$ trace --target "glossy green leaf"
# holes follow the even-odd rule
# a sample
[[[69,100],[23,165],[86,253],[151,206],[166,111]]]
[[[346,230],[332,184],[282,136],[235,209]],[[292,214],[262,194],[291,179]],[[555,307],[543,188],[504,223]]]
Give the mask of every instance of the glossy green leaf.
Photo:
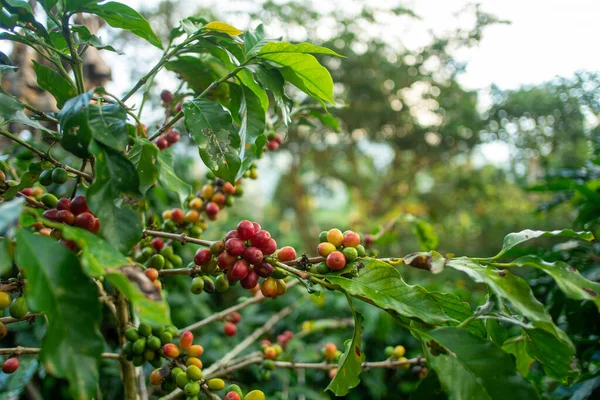
[[[236,179],[241,178],[244,172],[248,170],[253,162],[262,155],[267,139],[265,133],[265,111],[262,107],[259,98],[247,86],[242,86],[242,103],[240,109],[241,126],[239,132],[241,144],[240,157],[242,162],[242,166],[237,174]]]
[[[26,297],[30,310],[36,312],[44,312],[48,320],[47,331],[42,343],[40,357],[48,373],[68,380],[70,394],[74,399],[85,400],[95,398],[99,377],[99,366],[104,344],[99,328],[101,320],[101,305],[97,297],[97,288],[90,278],[83,274],[78,260],[67,248],[47,236],[34,234],[22,228],[18,233],[16,254],[18,266],[24,270],[28,281]]]
[[[286,81],[292,84],[305,93],[318,101],[325,107],[326,103],[334,104],[335,100],[333,96],[333,81],[327,69],[320,64],[318,62],[314,56],[308,54],[286,53],[265,54],[266,58],[280,66],[279,70]]]
[[[135,166],[137,170],[140,184],[140,192],[144,194],[156,183],[159,177],[158,159],[159,149],[150,141],[144,138],[137,138],[136,142],[129,152],[129,158]]]
[[[93,105],[89,107],[89,125],[92,133],[92,137],[99,142],[117,151],[125,151],[128,140],[128,133],[126,124],[127,114],[124,108],[117,104],[108,104],[101,106]]]
[[[278,69],[274,68],[267,68],[260,64],[254,71],[257,79],[260,84],[272,93],[276,104],[280,111],[284,122],[287,126],[291,122],[290,113],[290,107],[288,104],[284,89],[285,81]]]
[[[338,369],[336,374],[329,384],[326,389],[331,391],[337,396],[344,396],[353,388],[357,386],[360,382],[359,376],[362,371],[362,363],[364,359],[364,355],[361,349],[361,333],[363,329],[362,324],[364,320],[361,314],[356,311],[353,306],[351,297],[347,294],[346,295],[348,302],[353,314],[354,320],[354,333],[352,339],[349,339],[344,343],[345,349],[338,362]]]
[[[420,333],[429,366],[437,373],[443,389],[448,395],[450,399],[488,400],[523,399],[539,399],[539,396],[532,386],[519,375],[510,356],[488,340],[476,336],[462,329],[454,327],[444,327],[429,331]]]
[[[58,0],[39,0],[45,10],[48,11],[52,9],[58,2]]]
[[[469,304],[460,300],[455,294],[447,293],[431,292],[430,294],[439,304],[445,314],[458,322],[450,322],[450,325],[455,326],[471,317],[473,313]],[[466,326],[465,329],[480,337],[486,337],[486,330],[482,320],[474,320]]]
[[[129,6],[121,3],[111,1],[106,3],[96,4],[89,4],[82,8],[83,12],[94,14],[105,20],[110,26],[127,30],[136,35],[146,40],[153,45],[161,49],[163,48],[160,40],[153,31],[147,20],[140,14]]]
[[[244,51],[247,59],[252,56],[259,52],[262,47],[267,43],[271,42],[271,39],[266,39],[265,36],[263,24],[259,24],[254,30],[250,29],[246,31],[243,37],[244,43]]]
[[[240,153],[241,141],[238,133],[233,126],[231,115],[219,104],[203,98],[185,103],[183,107],[186,128],[198,146],[200,155],[205,164],[216,176],[233,183],[241,166]]]
[[[61,135],[61,143],[64,149],[82,158],[87,158],[89,155],[89,148],[92,138],[92,132],[89,123],[89,105],[94,91],[90,91],[67,100],[58,115]]]
[[[39,361],[35,358],[29,358],[21,357],[19,360],[19,368],[13,373],[9,375],[5,374],[0,375],[0,398],[5,399],[16,399],[23,398],[19,395],[25,390],[27,384],[35,375],[39,368]]]
[[[360,269],[357,277],[350,278],[326,274],[324,279],[344,290],[354,297],[383,309],[393,314],[397,314],[405,317],[414,318],[430,324],[440,324],[454,320],[450,317],[445,315],[440,305],[425,289],[419,286],[411,286],[406,284],[397,269],[386,263],[372,259],[364,259],[360,262],[364,265]]]
[[[260,51],[258,53],[261,57],[268,54],[289,53],[312,54],[321,54],[330,55],[338,57],[344,57],[332,50],[321,46],[317,46],[310,43],[305,43],[293,44],[286,42],[270,42],[261,47]]]
[[[37,79],[37,83],[39,87],[49,92],[56,99],[58,109],[62,108],[65,102],[77,94],[77,90],[64,78],[56,71],[44,65],[38,63],[34,60],[32,60]]]
[[[9,272],[12,266],[13,258],[9,252],[8,246],[10,242],[5,237],[0,240],[0,276],[3,276]]]
[[[65,0],[65,11],[78,11],[82,7],[89,4],[99,2],[96,0]]]
[[[578,300],[592,300],[600,309],[600,284],[589,280],[582,276],[576,268],[570,267],[567,263],[559,261],[555,262],[547,262],[535,256],[532,255],[519,258],[511,263],[521,267],[531,267],[539,269],[551,276],[556,282],[559,288],[564,292],[567,297]]]
[[[127,195],[134,198],[140,197],[138,176],[135,166],[121,153],[111,149],[99,143],[96,143],[91,147],[96,159],[96,174],[94,182],[87,192],[87,199],[90,208],[101,221],[101,235],[106,238],[108,242],[120,251],[127,251],[141,238],[142,228],[141,216],[132,207],[123,196]]]
[[[520,338],[513,338],[506,343],[502,346],[502,350],[514,356],[516,363],[516,367],[518,371],[523,377],[527,377],[531,366],[536,360],[532,358],[526,353],[525,344],[524,340],[517,340]]]
[[[0,205],[0,236],[6,236],[10,228],[17,224],[18,221],[24,206],[24,199],[19,198],[9,201],[2,202]]]
[[[415,391],[410,394],[409,400],[447,400],[448,398],[442,389],[441,384],[436,374],[433,370],[427,373],[425,378],[420,381]]]
[[[269,101],[268,96],[264,89],[255,81],[251,73],[248,70],[244,69],[239,71],[236,76],[245,88],[251,90],[256,97],[260,100],[260,104],[262,108],[264,114],[267,110],[269,106]]]
[[[165,152],[158,152],[157,161],[159,168],[159,183],[166,189],[178,194],[181,204],[184,204],[192,190],[191,186],[179,178],[175,173],[173,166],[173,161],[171,155]]]
[[[0,93],[0,122],[13,122],[23,124],[38,129],[48,132],[50,132],[50,130],[42,125],[38,122],[32,119],[30,119],[24,111],[24,104],[19,101],[15,98],[2,93]]]
[[[499,258],[515,246],[532,239],[544,237],[561,237],[574,238],[589,241],[594,240],[594,236],[589,232],[579,232],[568,229],[549,231],[531,230],[527,229],[520,232],[512,233],[505,236],[502,249],[494,258]]]

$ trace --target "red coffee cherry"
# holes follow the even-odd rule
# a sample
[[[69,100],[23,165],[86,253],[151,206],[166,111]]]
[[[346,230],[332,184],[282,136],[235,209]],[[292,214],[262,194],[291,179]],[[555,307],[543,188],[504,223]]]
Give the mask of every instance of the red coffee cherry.
[[[67,210],[61,210],[59,211],[58,211],[56,216],[59,221],[69,225],[73,225],[75,222],[75,217],[73,213],[71,211]]]
[[[28,196],[33,196],[33,189],[31,188],[26,188],[21,191],[23,195],[30,197]]]
[[[255,233],[255,227],[252,222],[251,222],[247,220],[243,220],[238,224],[237,229],[239,237],[242,241],[250,240]]]
[[[206,208],[205,210],[207,215],[210,217],[216,217],[216,216],[220,210],[218,204],[214,202],[209,202],[208,204],[207,202]]]
[[[78,251],[77,250],[77,245],[74,241],[62,239],[61,239],[58,241],[71,251],[74,252]]]
[[[175,111],[178,113],[182,111],[182,108],[183,104],[181,101],[176,104]]]
[[[360,245],[360,236],[355,232],[351,231],[347,231],[344,235],[343,240],[343,246],[346,247],[354,247],[354,248]]]
[[[277,257],[280,261],[284,262],[289,261],[296,259],[296,252],[294,248],[290,246],[285,246],[278,251]]]
[[[217,259],[218,266],[222,269],[230,269],[236,262],[238,260],[237,257],[230,254],[226,252],[220,253]]]
[[[257,247],[260,248],[264,245],[265,245],[268,240],[272,238],[269,232],[265,230],[258,230],[254,235],[250,240],[251,240],[252,245]]]
[[[168,90],[163,90],[160,95],[162,101],[167,104],[171,103],[173,100],[173,94]]]
[[[161,150],[163,150],[167,148],[169,144],[166,138],[162,136],[156,140],[156,146]]]
[[[96,221],[95,217],[90,213],[88,212],[84,212],[76,216],[75,220],[75,224],[76,226],[86,230],[90,231],[94,228]]]
[[[224,399],[225,400],[241,400],[241,398],[239,394],[233,391],[231,391],[227,393]]]
[[[266,278],[272,275],[274,271],[274,267],[268,263],[266,262],[261,262],[260,264],[256,265],[255,263],[254,268],[259,277]]]
[[[240,280],[245,279],[248,275],[250,271],[248,263],[246,260],[238,260],[234,265],[231,270],[231,277],[235,280]]]
[[[166,139],[169,145],[172,145],[176,143],[180,140],[180,135],[177,131],[173,130],[172,130],[166,134]]]
[[[337,351],[337,347],[335,344],[331,343],[327,343],[327,344],[324,349],[324,354],[327,359],[332,360],[335,358]]]
[[[264,255],[270,255],[274,253],[277,249],[277,245],[276,241],[272,238],[268,240],[267,240],[265,244],[262,246],[260,248]]]
[[[88,212],[90,212],[87,202],[86,197],[82,195],[78,195],[71,201],[70,206],[70,211],[77,215]]]
[[[257,222],[252,222],[252,225],[253,223],[255,233],[261,230],[262,229],[260,224]]]
[[[235,324],[231,322],[226,322],[223,329],[225,334],[230,337],[235,335],[237,332],[237,328]]]
[[[268,140],[267,146],[268,150],[273,151],[277,150],[278,149],[280,144],[275,140],[270,140],[269,142]]]
[[[168,343],[163,346],[163,354],[168,358],[175,358],[179,356],[180,352],[179,348],[174,344],[170,343]]]
[[[199,249],[195,254],[194,259],[194,263],[197,265],[205,265],[209,263],[212,258],[212,252],[208,249]]]
[[[330,370],[328,374],[329,378],[332,379],[336,376],[338,369],[336,368],[334,368]]]
[[[241,286],[246,289],[252,289],[256,287],[258,283],[258,279],[259,279],[258,275],[254,269],[250,270],[245,278],[241,280]]]
[[[68,210],[70,211],[71,204],[71,200],[67,198],[62,198],[58,201],[56,209],[59,210]]]
[[[164,241],[163,239],[159,237],[154,237],[151,242],[152,246],[156,251],[160,251],[163,249],[164,245]]]
[[[337,251],[334,251],[327,256],[326,261],[327,266],[332,270],[341,270],[346,264],[346,260],[344,256],[341,252]]]
[[[374,241],[372,235],[368,234],[364,236],[365,247],[368,247],[372,245]]]
[[[240,239],[236,238],[232,238],[226,241],[226,250],[230,255],[237,256],[241,256],[244,254],[245,248],[246,250],[245,243]]]
[[[59,210],[55,209],[51,209],[43,212],[42,217],[52,221],[59,222],[58,219],[57,214]]]
[[[18,368],[19,366],[19,362],[17,358],[13,357],[8,359],[3,363],[2,367],[2,371],[6,374],[11,374],[15,372]]]
[[[244,259],[253,265],[257,265],[261,263],[263,258],[263,254],[259,248],[252,246],[246,248],[243,254]]]
[[[95,224],[93,228],[90,231],[95,234],[98,234],[101,226],[100,221],[97,217],[95,220]]]
[[[238,312],[233,312],[229,314],[228,319],[235,324],[238,324],[241,320],[242,318],[240,313]]]
[[[281,144],[283,141],[283,139],[281,135],[279,134],[277,134],[274,139],[277,143]]]
[[[179,340],[179,348],[182,350],[187,350],[191,347],[193,343],[194,335],[189,331],[185,331],[187,332],[183,332]]]
[[[178,208],[176,208],[172,210],[171,214],[171,218],[174,222],[178,223],[182,223],[183,222],[185,218],[185,214],[182,209]]]
[[[225,241],[232,238],[239,238],[239,236],[237,230],[231,230],[226,234],[225,239]]]

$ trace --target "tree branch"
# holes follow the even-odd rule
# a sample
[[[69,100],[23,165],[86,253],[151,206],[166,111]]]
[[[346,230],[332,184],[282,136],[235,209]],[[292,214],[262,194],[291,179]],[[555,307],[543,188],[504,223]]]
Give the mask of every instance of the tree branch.
[[[41,348],[34,348],[17,346],[13,348],[0,348],[0,355],[18,356],[27,355],[37,355],[41,352]],[[116,353],[102,353],[101,356],[102,358],[107,359],[120,360],[120,354]]]
[[[137,388],[135,368],[132,363],[126,360],[122,353],[119,358],[122,374],[122,378],[125,390],[125,400],[137,400]],[[118,332],[121,345],[126,343],[124,332],[130,322],[128,302],[122,293],[118,293],[116,306],[118,315],[117,322]]]
[[[148,236],[165,238],[177,241],[185,245],[185,244],[190,243],[197,244],[202,246],[209,247],[215,242],[213,241],[209,241],[190,237],[184,233],[180,234],[170,233],[159,231],[147,229],[143,231],[143,235]]]

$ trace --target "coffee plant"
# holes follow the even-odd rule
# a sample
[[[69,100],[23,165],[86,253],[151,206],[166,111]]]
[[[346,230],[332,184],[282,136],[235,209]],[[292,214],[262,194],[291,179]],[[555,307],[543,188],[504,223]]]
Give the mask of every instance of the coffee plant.
[[[540,386],[526,379],[528,369],[537,362],[549,380],[568,387],[590,368],[577,359],[574,344],[517,271],[531,267],[552,278],[564,297],[600,308],[600,286],[563,261],[547,261],[533,253],[511,259],[509,251],[532,238],[555,237],[591,242],[595,240],[590,232],[525,230],[507,235],[498,253],[490,257],[467,257],[420,251],[405,255],[378,255],[373,236],[333,228],[320,234],[318,248],[299,251],[280,242],[256,221],[242,220],[223,237],[204,237],[212,222],[244,195],[244,181],[258,177],[257,159],[285,144],[285,127],[315,118],[331,124],[327,107],[335,107],[334,86],[328,70],[314,57],[340,57],[334,51],[307,43],[293,44],[265,37],[262,26],[243,32],[226,23],[187,17],[170,34],[168,43],[161,43],[144,17],[124,3],[83,0],[42,0],[34,11],[26,0],[1,0],[0,39],[31,47],[43,62],[34,62],[38,88],[56,98],[57,112],[42,111],[17,99],[2,87],[0,95],[1,136],[5,139],[0,160],[0,274],[0,304],[10,315],[0,318],[0,338],[16,339],[16,347],[1,347],[3,375],[17,374],[27,360],[39,358],[45,376],[67,380],[69,392],[58,395],[77,399],[98,398],[103,362],[119,363],[123,392],[115,398],[166,398],[256,400],[267,398],[259,384],[238,386],[234,374],[255,365],[264,381],[276,370],[323,370],[329,377],[328,392],[343,397],[360,383],[361,374],[377,368],[414,371],[420,380],[412,398],[497,399],[540,399]],[[116,51],[74,20],[77,13],[96,15],[112,27],[124,29],[165,51],[157,62],[123,97],[90,85],[84,74],[82,57],[89,48]],[[174,327],[166,298],[182,288],[172,282],[179,276],[188,276],[187,288],[199,301],[231,291],[247,291],[240,301],[188,326]],[[409,267],[439,276],[451,268],[488,287],[487,301],[474,309],[451,293],[434,292],[405,282],[401,272]],[[354,308],[357,301],[382,309],[422,345],[409,357],[403,344],[387,343],[379,350],[362,348],[361,333],[369,320]],[[343,293],[353,318],[305,321],[300,331],[281,330],[274,338],[275,326],[293,313],[307,293],[316,295],[331,291]],[[141,112],[157,73],[165,67],[182,79],[179,88],[165,88],[160,95],[164,123],[145,125]],[[296,358],[298,346],[308,334],[349,325],[355,330],[345,343],[325,343],[316,362]],[[209,173],[200,181],[186,182],[176,174],[170,147],[176,145],[196,148]],[[244,308],[284,296],[295,298],[249,334],[239,337],[238,326],[245,324]],[[198,332],[209,324],[230,339],[230,350],[216,359],[202,359],[207,342]],[[24,321],[39,332],[39,343],[20,343],[11,325]],[[303,93],[321,105],[292,102],[292,92]],[[21,378],[21,388],[39,366],[31,362]],[[3,53],[0,73],[11,74],[15,69]],[[164,209],[156,200],[157,192],[178,205]],[[144,92],[142,104],[131,103],[133,94]]]

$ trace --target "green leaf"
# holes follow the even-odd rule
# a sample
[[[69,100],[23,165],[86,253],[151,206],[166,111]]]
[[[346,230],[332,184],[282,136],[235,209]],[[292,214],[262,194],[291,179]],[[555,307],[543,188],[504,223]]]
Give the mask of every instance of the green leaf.
[[[46,11],[50,11],[58,2],[58,0],[39,0],[43,7]]]
[[[269,105],[269,101],[268,96],[264,89],[255,81],[251,73],[247,69],[243,69],[238,72],[236,76],[246,89],[251,90],[255,96],[257,96],[260,101],[261,106],[264,114],[268,109]]]
[[[198,146],[200,155],[205,164],[216,176],[233,183],[241,166],[241,162],[239,154],[241,145],[240,137],[233,126],[231,115],[219,104],[203,98],[185,103],[183,107],[186,128]]]
[[[530,384],[519,375],[510,356],[488,340],[476,336],[462,329],[454,327],[443,327],[427,332],[420,332],[429,366],[437,373],[443,389],[451,399],[487,400],[524,399],[539,399],[539,395]]]
[[[244,43],[244,51],[246,56],[246,60],[250,57],[256,54],[263,46],[271,41],[271,39],[265,39],[264,28],[262,24],[259,24],[255,30],[249,29],[251,30],[246,31],[243,37]]]
[[[240,157],[242,162],[242,166],[237,174],[236,179],[241,178],[244,172],[249,169],[252,163],[262,155],[267,139],[265,133],[265,111],[262,107],[259,98],[247,86],[242,86],[242,103],[240,109],[241,124],[239,132],[241,144]]]
[[[136,142],[129,152],[129,158],[135,166],[137,170],[140,184],[140,192],[144,195],[157,181],[159,177],[159,169],[157,165],[158,161],[159,149],[150,141],[144,138],[137,138]]]
[[[117,151],[125,151],[128,140],[128,133],[126,124],[127,116],[126,110],[118,104],[109,104],[101,106],[93,105],[89,107],[89,126],[91,130],[93,138],[99,142]]]
[[[517,338],[513,338],[506,343],[502,346],[502,350],[514,356],[516,361],[516,367],[518,371],[523,377],[527,377],[531,366],[536,360],[532,358],[526,353],[525,344],[524,340],[516,340]]]
[[[41,168],[38,170],[28,170],[21,176],[18,184],[10,187],[3,195],[4,200],[11,200],[16,197],[17,193],[23,189],[32,187],[38,180],[41,173]],[[38,164],[36,165],[40,164],[35,163],[30,165]]]
[[[454,320],[445,315],[441,307],[432,295],[420,286],[410,286],[405,283],[397,269],[382,261],[371,259],[360,260],[364,267],[359,269],[358,276],[351,278],[326,274],[323,278],[331,283],[340,287],[354,297],[383,309],[393,314],[398,314],[405,317],[414,318],[430,324],[439,324]]]
[[[123,55],[124,53],[120,51],[109,45],[103,44],[100,38],[95,35],[91,33],[87,27],[83,25],[73,26],[72,25],[71,30],[76,34],[74,37],[74,42],[77,46],[88,45],[100,50],[106,50],[114,52],[118,54]]]
[[[356,387],[360,382],[359,376],[362,371],[362,363],[364,359],[364,355],[361,350],[361,340],[362,324],[364,320],[361,314],[356,311],[353,306],[351,297],[345,292],[351,311],[352,310],[354,321],[354,333],[352,339],[349,339],[344,343],[345,349],[338,362],[338,370],[335,376],[328,385],[326,389],[331,391],[337,396],[345,396],[351,388]]]
[[[127,251],[140,240],[143,227],[140,215],[130,206],[123,196],[128,195],[136,198],[140,196],[138,175],[134,165],[122,154],[99,143],[93,143],[92,150],[96,159],[96,174],[94,182],[87,192],[87,197],[90,208],[101,221],[101,234],[112,245],[120,251]]]
[[[324,47],[314,45],[310,43],[306,43],[292,44],[288,42],[271,42],[263,45],[258,53],[261,57],[265,55],[273,54],[286,53],[315,54],[324,54],[339,57],[344,57],[332,50]]]
[[[18,233],[16,254],[18,266],[23,269],[28,279],[26,297],[30,310],[36,312],[44,312],[48,320],[48,327],[42,343],[40,357],[48,373],[68,380],[70,394],[75,399],[87,400],[95,397],[99,378],[99,365],[104,342],[99,330],[102,315],[100,302],[97,297],[97,288],[90,278],[83,274],[78,260],[68,249],[49,237],[34,234],[22,228]]]
[[[0,240],[0,276],[7,274],[11,270],[13,258],[9,252],[8,246],[10,245],[10,241],[4,238]]]
[[[335,100],[333,96],[333,81],[328,71],[311,55],[291,53],[281,53],[279,54],[271,54],[265,55],[272,61],[280,65],[279,70],[286,81],[288,81],[302,91],[318,101],[325,107],[326,103],[334,104]]]
[[[447,260],[439,253],[435,251],[428,252],[417,252],[411,253],[402,258],[404,264],[409,265],[415,268],[423,269],[431,272],[435,274],[442,272]]]
[[[21,357],[19,360],[19,369],[10,375],[2,374],[0,377],[0,398],[5,399],[16,399],[21,398],[21,394],[25,389],[27,384],[37,372],[39,367],[39,361],[34,358],[29,358]]]
[[[89,105],[94,91],[93,90],[77,96],[66,101],[64,106],[58,114],[61,135],[61,146],[66,150],[81,158],[87,158],[89,155],[89,148],[92,138],[92,132],[89,123]]]
[[[448,398],[441,387],[441,385],[436,373],[433,370],[427,373],[425,378],[420,381],[415,391],[411,393],[409,400],[447,400]]]
[[[17,224],[22,211],[24,207],[24,199],[20,198],[14,200],[2,202],[0,205],[0,236],[6,236],[11,227]]]
[[[577,232],[570,229],[564,229],[562,230],[549,231],[531,230],[524,230],[520,232],[512,233],[505,236],[502,249],[497,255],[493,257],[495,259],[500,257],[509,251],[509,250],[518,245],[529,240],[542,237],[564,237],[580,239],[588,241],[594,240],[594,236],[589,232]]]
[[[38,122],[29,118],[24,111],[25,107],[24,104],[17,100],[16,98],[0,93],[0,122],[13,122],[23,124],[43,131],[50,132],[50,130],[42,125]]]
[[[456,295],[449,293],[430,292],[430,294],[439,304],[445,314],[458,322],[450,322],[450,325],[454,326],[461,322],[465,321],[473,315],[473,312],[469,303],[461,301]],[[474,320],[466,326],[465,329],[474,334],[480,337],[486,337],[486,330],[482,320]]]
[[[95,277],[105,276],[107,280],[128,298],[132,304],[135,312],[142,322],[148,323],[154,326],[160,326],[171,325],[169,306],[162,297],[161,293],[143,273],[141,267],[131,267],[129,260],[108,243],[97,236],[85,230],[61,224],[56,228],[61,229],[65,238],[76,242],[78,246],[82,251],[81,262],[84,271],[88,276]]]
[[[276,104],[280,111],[284,122],[287,126],[291,122],[290,113],[290,107],[288,106],[287,99],[284,88],[285,81],[279,70],[275,68],[270,69],[260,64],[254,71],[257,79],[261,85],[272,93]]]
[[[539,269],[551,276],[556,282],[558,286],[565,294],[568,298],[579,300],[592,300],[600,309],[600,284],[589,280],[582,276],[576,268],[570,267],[567,263],[559,261],[555,262],[547,262],[535,256],[531,255],[516,259],[511,263],[521,267],[531,267]]]
[[[181,204],[184,204],[191,191],[191,186],[179,178],[175,173],[173,166],[173,161],[171,155],[167,153],[158,151],[157,160],[160,172],[158,180],[161,185],[166,189],[178,194]]]
[[[92,3],[96,3],[99,1],[95,0],[65,0],[65,11],[77,11],[82,7],[88,4]]]
[[[91,4],[84,7],[81,11],[94,14],[105,20],[110,26],[127,30],[140,37],[146,40],[153,45],[161,49],[163,48],[160,40],[153,31],[150,25],[146,19],[136,11],[127,5],[113,1],[100,4]]]
[[[423,220],[417,220],[413,227],[413,232],[417,238],[421,251],[428,251],[435,250],[439,244],[439,239],[434,230],[432,225]]]
[[[77,94],[77,89],[74,87],[56,71],[44,65],[38,63],[34,60],[32,60],[37,79],[38,86],[53,95],[57,102],[57,106],[60,110],[66,101],[73,97]]]

